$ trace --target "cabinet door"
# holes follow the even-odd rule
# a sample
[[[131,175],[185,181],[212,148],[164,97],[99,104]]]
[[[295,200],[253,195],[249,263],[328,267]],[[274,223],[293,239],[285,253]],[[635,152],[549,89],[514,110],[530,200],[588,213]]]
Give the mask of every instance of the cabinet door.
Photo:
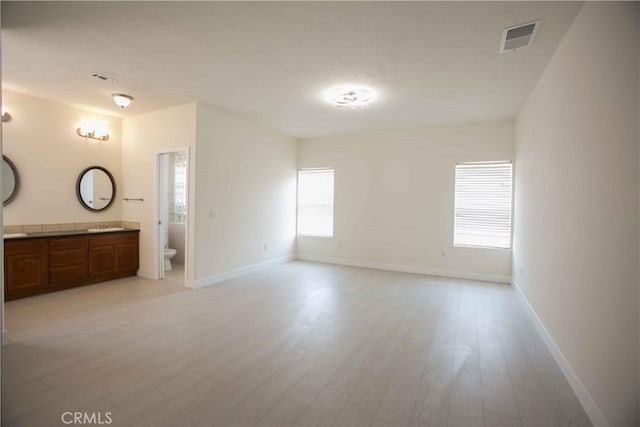
[[[102,277],[112,277],[115,271],[115,262],[114,245],[108,246],[95,246],[89,248],[89,275],[91,278]]]
[[[22,241],[5,242],[5,290],[8,298],[26,296],[36,294],[45,291],[48,283],[48,269],[47,242],[42,240],[20,240]]]
[[[136,272],[138,268],[138,241],[133,242],[123,243],[115,245],[115,260],[116,265],[115,268],[117,273],[128,272]]]

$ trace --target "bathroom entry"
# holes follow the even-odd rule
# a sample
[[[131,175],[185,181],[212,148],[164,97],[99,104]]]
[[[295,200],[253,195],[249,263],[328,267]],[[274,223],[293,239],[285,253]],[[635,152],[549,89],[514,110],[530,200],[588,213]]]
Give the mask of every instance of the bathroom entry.
[[[181,279],[185,278],[186,254],[188,230],[188,175],[189,153],[188,148],[169,150],[157,153],[157,168],[158,172],[157,183],[157,245],[158,277],[162,279],[169,275]]]

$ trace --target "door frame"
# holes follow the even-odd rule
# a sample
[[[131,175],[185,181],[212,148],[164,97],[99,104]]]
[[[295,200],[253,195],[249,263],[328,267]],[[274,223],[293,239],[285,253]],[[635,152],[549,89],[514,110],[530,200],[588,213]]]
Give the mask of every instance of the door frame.
[[[154,249],[155,253],[154,272],[155,279],[162,279],[165,277],[164,266],[164,248],[160,248],[161,237],[160,232],[160,193],[161,155],[183,152],[186,154],[186,200],[187,212],[185,218],[185,265],[184,272],[186,281],[189,252],[189,235],[190,197],[190,184],[189,180],[190,172],[190,146],[183,146],[181,147],[169,148],[155,151],[155,188],[154,193],[155,197],[154,210]]]

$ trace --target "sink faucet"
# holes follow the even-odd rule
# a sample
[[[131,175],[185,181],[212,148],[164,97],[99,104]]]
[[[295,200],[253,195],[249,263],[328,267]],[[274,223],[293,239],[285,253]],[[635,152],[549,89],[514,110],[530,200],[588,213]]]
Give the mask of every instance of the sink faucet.
[[[104,229],[104,228],[108,228],[110,226],[106,223],[103,223],[99,225],[99,228]]]

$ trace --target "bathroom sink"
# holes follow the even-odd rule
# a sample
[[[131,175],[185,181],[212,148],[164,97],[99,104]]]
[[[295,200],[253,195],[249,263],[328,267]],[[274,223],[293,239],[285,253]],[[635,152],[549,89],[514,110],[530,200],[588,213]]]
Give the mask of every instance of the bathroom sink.
[[[104,232],[121,231],[125,229],[122,227],[108,227],[106,228],[91,228],[86,231],[91,232]]]
[[[25,237],[28,235],[25,233],[4,233],[3,238],[12,238]]]

